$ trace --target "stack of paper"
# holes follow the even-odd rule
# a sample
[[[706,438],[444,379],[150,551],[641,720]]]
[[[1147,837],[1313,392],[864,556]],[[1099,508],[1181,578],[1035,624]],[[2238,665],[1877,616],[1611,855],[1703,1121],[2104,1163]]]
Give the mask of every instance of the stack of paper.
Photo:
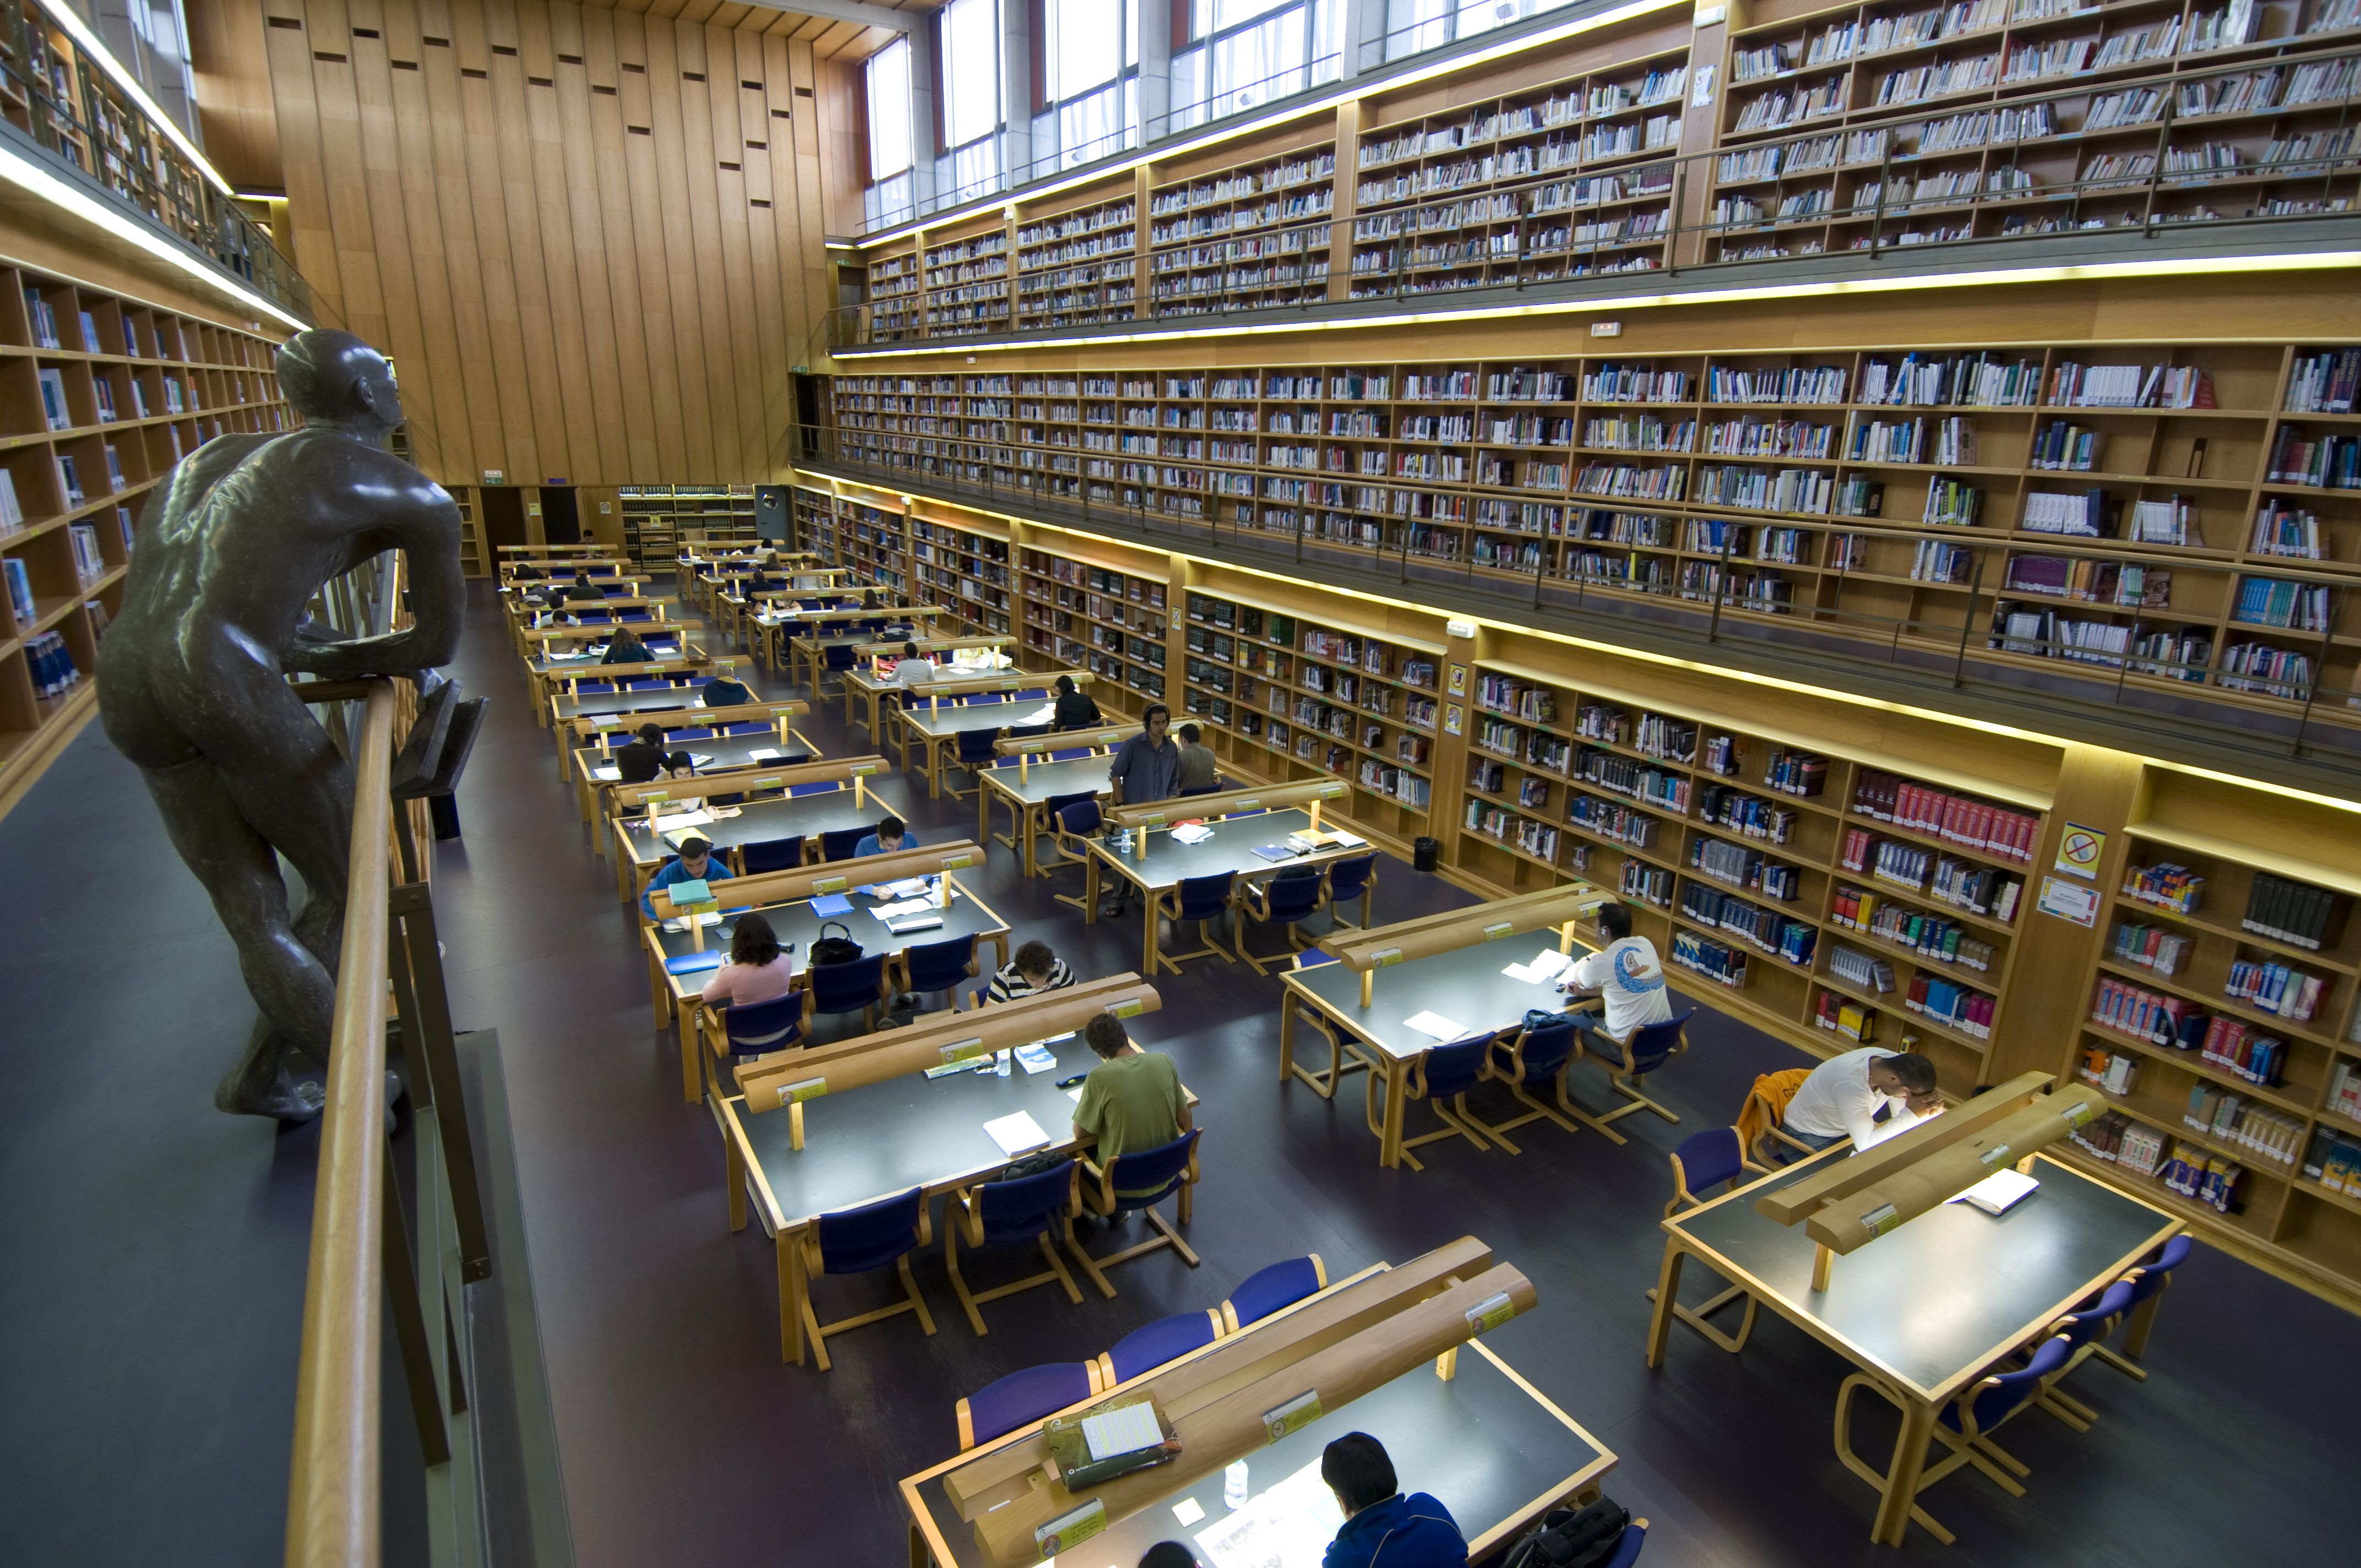
[[[1170,831],[1170,838],[1176,842],[1186,845],[1191,845],[1213,837],[1213,829],[1199,822],[1176,828]]]
[[[1046,1146],[1051,1141],[1028,1113],[1021,1112],[986,1123],[983,1129],[1009,1157],[1027,1151]]]
[[[1463,1025],[1430,1011],[1424,1011],[1403,1021],[1405,1027],[1443,1042],[1454,1042],[1466,1037],[1469,1032]]]
[[[1082,1436],[1093,1461],[1102,1461],[1161,1444],[1163,1437],[1151,1403],[1141,1401],[1082,1419]]]
[[[655,828],[660,834],[691,827],[708,825],[713,819],[709,812],[701,807],[686,812],[656,817]]]
[[[591,771],[593,778],[601,782],[619,782],[620,777],[620,767],[616,765],[594,766]]]
[[[1543,949],[1524,964],[1512,964],[1505,967],[1501,972],[1509,977],[1529,984],[1543,984],[1551,982],[1572,965],[1573,959],[1554,949]]]
[[[851,912],[853,906],[850,899],[842,894],[825,894],[812,899],[809,906],[813,915],[824,919],[839,917]]]

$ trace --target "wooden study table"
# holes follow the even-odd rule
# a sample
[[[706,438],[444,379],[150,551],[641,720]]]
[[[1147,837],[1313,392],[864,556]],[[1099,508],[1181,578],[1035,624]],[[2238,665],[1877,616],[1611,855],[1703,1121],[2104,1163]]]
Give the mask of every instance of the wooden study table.
[[[750,643],[770,667],[782,670],[791,680],[798,678],[795,661],[807,641],[825,646],[828,641],[869,643],[880,641],[876,628],[863,629],[864,623],[888,624],[903,622],[921,630],[927,620],[949,613],[939,607],[905,604],[886,605],[869,602],[861,605],[814,609],[759,610],[745,616],[742,630]],[[816,652],[808,653],[809,665],[807,676],[817,694],[822,657]],[[837,592],[867,596],[873,588],[855,587]],[[786,593],[769,596],[774,598],[829,596]],[[832,634],[826,629],[840,625],[847,629]]]
[[[697,763],[693,777],[698,781],[794,764],[799,752],[804,762],[821,759],[820,750],[798,730],[773,725],[758,732],[726,734],[668,744],[667,750],[689,749],[693,756],[711,759]],[[622,784],[619,777],[607,777],[607,771],[616,767],[612,747],[588,746],[574,750],[568,772],[575,788],[578,815],[592,825],[617,814],[611,795]]]
[[[855,827],[873,828],[883,816],[900,816],[907,822],[908,796],[902,780],[870,777],[862,791],[848,785],[837,790],[752,801],[719,809],[736,812],[696,829],[720,851],[745,844],[800,836],[807,839],[807,863],[818,863],[818,835]],[[609,816],[617,867],[619,896],[626,903],[635,901],[656,869],[673,855],[672,848],[648,830],[644,811]],[[917,843],[914,832],[905,842]]]
[[[869,956],[888,955],[890,972],[906,948],[972,936],[999,954],[996,961],[986,966],[983,951],[978,953],[980,974],[987,976],[1007,963],[1009,925],[953,876],[951,902],[940,911],[941,927],[898,937],[870,913],[881,901],[849,888],[852,910],[839,916],[815,915],[807,899],[752,906],[769,921],[783,949],[793,944],[794,987],[799,992],[808,984],[808,955],[823,927],[832,922],[845,926]],[[694,1012],[713,967],[675,972],[666,966],[698,950],[688,931],[666,929],[668,923],[642,921],[655,1026],[676,1024],[681,1046],[685,1098],[693,1104],[702,1094]],[[730,903],[730,878],[711,884],[724,912],[720,924],[705,927],[704,950],[726,952],[738,907]],[[819,1206],[830,1210],[847,1205],[831,1201]],[[1070,1048],[1089,1054],[1077,1039]],[[776,1117],[784,1135],[787,1117]]]
[[[627,596],[607,599],[598,604],[557,605],[535,610],[517,602],[504,606],[514,648],[522,656],[529,649],[528,632],[549,627],[604,629],[623,623],[638,627],[669,622],[668,609],[675,601],[668,597]]]
[[[731,1231],[744,1228],[747,1188],[752,1187],[763,1228],[774,1241],[779,1288],[782,1361],[802,1363],[807,1346],[802,1318],[807,1286],[800,1238],[821,1215],[921,1188],[928,1201],[998,1174],[1011,1158],[983,1129],[987,1122],[1026,1112],[1051,1140],[1036,1152],[1076,1152],[1096,1142],[1073,1135],[1072,1114],[1080,1091],[1059,1090],[1057,1080],[1093,1068],[1098,1058],[1076,1034],[1045,1042],[1056,1065],[1035,1074],[1012,1060],[1007,1078],[977,1069],[932,1078],[911,1072],[806,1102],[802,1148],[796,1149],[794,1120],[787,1112],[749,1113],[742,1095],[718,1091],[709,1096],[721,1128]]]
[[[564,558],[591,555],[609,547],[599,542],[592,541],[571,543],[554,543],[502,544],[498,547],[498,554],[510,558],[545,556]]]
[[[1016,759],[1000,759],[995,766],[980,771],[978,843],[993,838],[1020,851],[1025,876],[1038,875],[1038,849],[1039,833],[1048,826],[1044,806],[1054,795],[1083,794],[1105,797],[1111,791],[1111,753],[1093,750],[1090,755],[1063,761],[1032,761],[1020,769]],[[989,820],[995,799],[1011,815],[1011,833],[1004,837],[991,834]]]
[[[1047,725],[1053,704],[1041,699],[1012,700],[1005,697],[994,703],[928,706],[915,698],[898,711],[898,736],[904,770],[909,770],[913,746],[919,751],[920,773],[928,781],[930,798],[939,798],[946,752],[955,755],[959,738],[963,734]]]
[[[1320,868],[1332,861],[1371,852],[1368,844],[1336,845],[1274,861],[1254,853],[1257,847],[1284,843],[1290,834],[1315,828],[1310,811],[1285,806],[1248,816],[1205,821],[1213,836],[1193,844],[1174,843],[1168,828],[1147,828],[1147,855],[1119,855],[1104,838],[1092,840],[1084,893],[1086,923],[1097,923],[1103,868],[1136,887],[1146,902],[1141,973],[1154,977],[1160,964],[1159,894],[1187,879],[1235,872],[1242,880],[1257,881],[1297,868]],[[1178,823],[1190,820],[1190,808],[1219,809],[1217,795],[1159,802]]]
[[[846,673],[842,683],[847,725],[865,722],[874,743],[882,743],[881,703],[885,695],[906,690],[890,676],[878,674],[873,658]],[[924,655],[966,648],[988,648],[1007,643],[1005,637],[964,639],[923,638],[911,640]],[[972,677],[1017,674],[1013,660],[977,666],[938,666],[939,678],[954,680]],[[856,637],[856,657],[884,653],[897,658],[904,644]],[[824,652],[826,646],[847,639],[814,640]]]
[[[552,654],[546,642],[538,655],[527,655],[525,665],[537,727],[548,728],[551,722],[551,702],[578,683],[696,675],[710,678],[713,672],[734,667],[734,660],[717,661],[678,634],[643,638],[652,658],[642,662],[614,665],[602,663],[606,646],[595,643],[583,652]]]
[[[1284,1085],[1292,1077],[1299,1001],[1373,1047],[1386,1087],[1384,1113],[1378,1131],[1379,1167],[1392,1169],[1401,1163],[1407,1081],[1412,1063],[1444,1042],[1408,1027],[1405,1020],[1427,1011],[1463,1025],[1466,1037],[1518,1025],[1529,1008],[1560,1009],[1565,1001],[1550,982],[1522,982],[1501,972],[1506,965],[1525,963],[1540,948],[1557,949],[1554,933],[1542,932],[1488,941],[1388,965],[1373,975],[1371,1006],[1361,1006],[1362,976],[1344,962],[1284,972],[1279,1038],[1279,1080]]]
[[[1940,1204],[1834,1261],[1827,1290],[1811,1288],[1817,1245],[1802,1225],[1784,1225],[1754,1207],[1762,1194],[1814,1175],[1853,1153],[1844,1143],[1661,1223],[1667,1236],[1645,1354],[1649,1367],[1663,1365],[1684,1264],[1692,1255],[1861,1369],[1884,1389],[1905,1415],[1870,1539],[1898,1547],[1904,1541],[1938,1409],[1990,1370],[1993,1362],[2116,1278],[2183,1227],[2178,1218],[2041,1155],[2033,1157],[2038,1189],[1998,1217],[1960,1201]]]
[[[755,731],[742,731],[735,739],[751,747],[818,751],[808,740],[792,732],[791,722],[809,710],[800,700],[779,699],[720,707],[704,707],[699,697],[701,680],[688,685],[633,692],[563,696],[552,701],[562,783],[576,777],[574,752],[614,748],[629,742],[631,733],[650,721],[665,730],[712,729],[714,742],[733,739],[726,733],[732,725],[760,722],[775,736],[768,740]],[[745,755],[741,765],[760,766],[776,760]]]
[[[1299,1476],[1282,1496],[1327,1501],[1328,1531],[1342,1519],[1317,1472],[1325,1445],[1350,1431],[1366,1431],[1382,1442],[1406,1489],[1430,1493],[1444,1505],[1466,1537],[1471,1562],[1503,1547],[1556,1506],[1578,1507],[1593,1499],[1619,1458],[1478,1338],[1468,1343],[1446,1382],[1428,1361],[1249,1455],[1249,1514],[1267,1517],[1274,1508],[1260,1500],[1277,1486]],[[1167,1539],[1192,1542],[1201,1562],[1218,1561],[1204,1542],[1230,1525],[1222,1470],[1161,1494],[1153,1504],[1059,1555],[1082,1568],[1134,1564],[1149,1547]],[[943,1477],[982,1454],[1032,1438],[1038,1425],[1029,1425],[902,1481],[901,1492],[911,1519],[912,1568],[986,1568],[988,1561],[944,1488]],[[1180,1526],[1172,1510],[1192,1500],[1203,1516],[1194,1525]],[[1267,1319],[1232,1338],[1244,1339],[1285,1319]],[[1101,1393],[1081,1409],[1106,1403]]]

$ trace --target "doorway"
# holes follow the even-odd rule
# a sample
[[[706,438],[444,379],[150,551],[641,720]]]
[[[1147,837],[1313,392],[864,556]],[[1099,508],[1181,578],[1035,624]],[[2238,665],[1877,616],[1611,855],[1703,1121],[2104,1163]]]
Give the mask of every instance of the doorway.
[[[539,490],[544,542],[551,544],[573,544],[580,542],[581,534],[577,493],[572,487],[544,487]]]
[[[496,560],[502,546],[528,544],[521,497],[518,491],[505,487],[485,486],[478,490],[478,506],[487,542]]]

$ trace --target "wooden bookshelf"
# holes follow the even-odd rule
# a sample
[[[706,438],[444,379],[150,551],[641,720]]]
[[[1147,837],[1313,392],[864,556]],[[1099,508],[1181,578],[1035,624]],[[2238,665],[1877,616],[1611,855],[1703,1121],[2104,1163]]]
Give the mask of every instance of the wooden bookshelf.
[[[925,304],[919,258],[916,241],[907,241],[867,261],[867,292],[873,336],[881,341],[897,341],[924,335]]]
[[[469,577],[486,577],[493,575],[489,566],[490,555],[486,544],[473,486],[446,487],[459,513],[462,524],[461,558],[463,575]]]
[[[285,431],[301,422],[280,396],[273,367],[277,341],[28,268],[0,267],[0,466],[14,498],[14,512],[0,515],[0,550],[10,590],[0,598],[0,785],[93,704],[97,643],[118,609],[140,510],[177,462],[216,435]]]
[[[2314,722],[2361,722],[2344,697],[2361,686],[2361,420],[2352,390],[2361,365],[2352,344],[2158,342],[1922,349],[1902,345],[1824,351],[1487,361],[838,378],[835,417],[847,457],[880,467],[1302,538],[1307,557],[1452,572],[1525,598],[1553,583],[1706,617],[1773,620],[2039,667],[2056,674],[2273,708],[2312,702]]]
[[[1016,578],[1021,604],[1021,645],[1027,654],[1051,666],[1088,667],[1098,679],[1093,694],[1103,708],[1136,712],[1149,703],[1170,703],[1168,682],[1170,616],[1168,579],[1163,574],[1127,568],[1111,557],[1020,546],[1016,552]]]
[[[941,606],[956,619],[959,635],[1014,634],[1010,553],[1007,539],[914,516],[908,525],[911,593],[917,602]]]
[[[1372,634],[1348,623],[1311,620],[1252,598],[1191,589],[1185,596],[1182,637],[1184,686],[1179,709],[1203,728],[1217,755],[1259,779],[1286,782],[1326,773],[1345,779],[1354,787],[1354,819],[1395,842],[1406,842],[1428,832],[1444,645]]]
[[[1334,136],[1323,136],[1278,154],[1159,183],[1150,190],[1148,211],[1152,314],[1166,317],[1324,302],[1328,296],[1335,159]]]
[[[1128,192],[1112,200],[1093,200],[1060,210],[1027,213],[1016,226],[1016,330],[1082,325],[1134,319],[1137,307],[1138,203]]]
[[[617,492],[624,548],[634,565],[667,570],[685,545],[747,545],[757,542],[759,535],[752,486],[678,484],[620,487]]]
[[[1364,128],[1356,148],[1351,297],[1426,293],[1664,267],[1675,184],[1670,156],[1679,150],[1688,50],[1685,47],[1506,94]]]
[[[1011,244],[1005,220],[996,214],[983,225],[972,222],[958,225],[957,237],[940,239],[929,232],[922,256],[926,332],[930,337],[1005,333],[1010,327]]]

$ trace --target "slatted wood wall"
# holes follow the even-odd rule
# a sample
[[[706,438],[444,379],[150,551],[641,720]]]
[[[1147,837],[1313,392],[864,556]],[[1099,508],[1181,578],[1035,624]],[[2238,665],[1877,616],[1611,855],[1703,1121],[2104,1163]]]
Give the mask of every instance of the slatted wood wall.
[[[548,0],[264,0],[265,33],[297,261],[330,320],[378,345],[396,360],[419,466],[447,484],[476,483],[488,467],[527,486],[560,477],[577,485],[768,480],[786,466],[792,366],[820,357],[815,337],[827,301],[813,55],[807,42]]]

